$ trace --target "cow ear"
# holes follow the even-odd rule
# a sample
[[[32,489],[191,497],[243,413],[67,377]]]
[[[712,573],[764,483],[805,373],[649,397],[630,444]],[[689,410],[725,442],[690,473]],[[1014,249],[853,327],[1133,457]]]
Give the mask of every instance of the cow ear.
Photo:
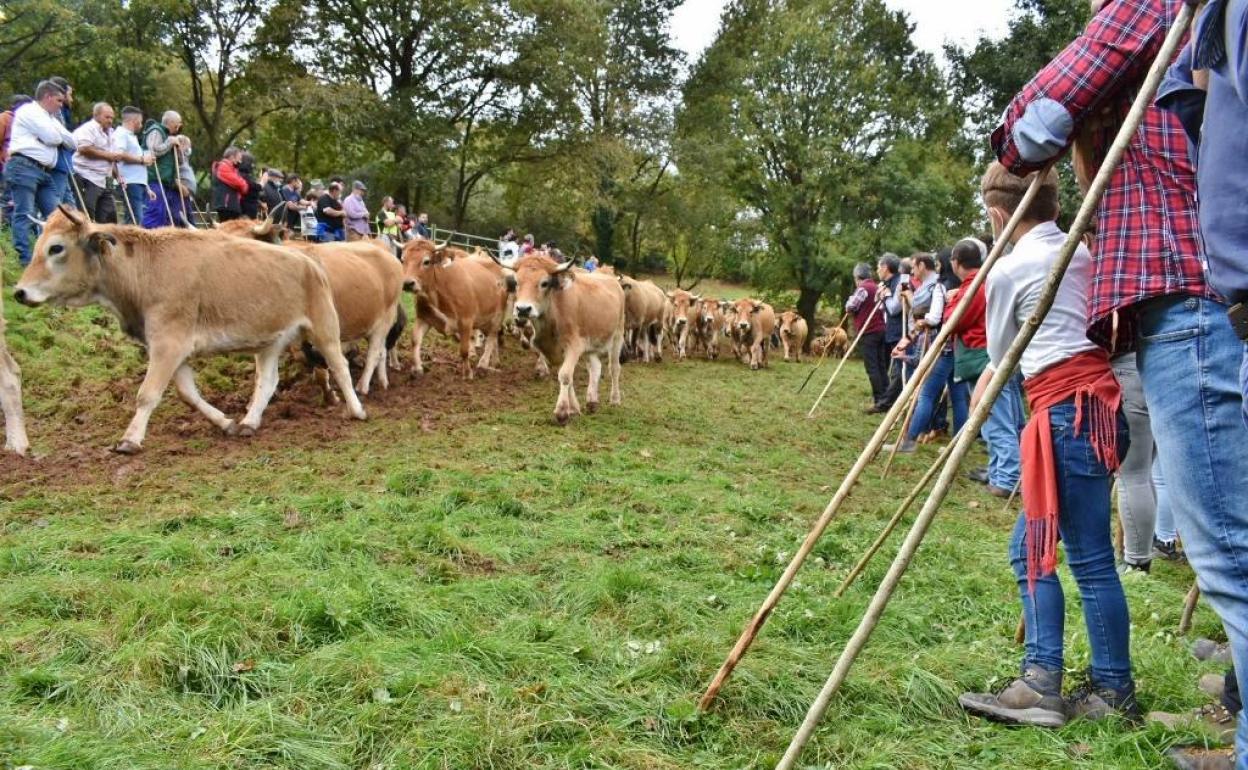
[[[620,283],[621,286],[624,291],[630,291],[634,288],[632,285],[621,280]]]
[[[752,308],[751,313],[757,313],[761,311],[762,305],[759,303],[754,303]]]
[[[505,282],[507,293],[513,294],[516,292],[518,285],[517,280],[514,274],[508,274],[505,278]]]
[[[87,239],[87,250],[93,257],[97,257],[105,253],[106,250],[117,246],[117,240],[112,234],[103,232],[94,232],[89,235]]]

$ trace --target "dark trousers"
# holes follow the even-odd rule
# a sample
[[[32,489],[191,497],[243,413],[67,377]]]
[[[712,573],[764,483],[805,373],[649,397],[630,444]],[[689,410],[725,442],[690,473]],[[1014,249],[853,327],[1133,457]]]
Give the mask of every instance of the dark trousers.
[[[218,222],[226,222],[242,218],[242,213],[238,211],[233,211],[222,209],[217,209],[216,212]]]
[[[904,359],[891,359],[891,351],[898,341],[885,341],[884,346],[884,357],[888,365],[888,382],[887,387],[881,399],[877,402],[877,406],[882,409],[888,409],[896,402],[904,386],[903,373],[902,368]]]
[[[103,187],[96,185],[79,175],[75,175],[74,180],[78,207],[86,213],[93,222],[115,224],[117,220],[114,198],[111,191]]]
[[[889,385],[888,372],[889,349],[884,342],[884,331],[862,334],[859,344],[864,363],[864,367],[871,387],[873,403],[879,404]]]

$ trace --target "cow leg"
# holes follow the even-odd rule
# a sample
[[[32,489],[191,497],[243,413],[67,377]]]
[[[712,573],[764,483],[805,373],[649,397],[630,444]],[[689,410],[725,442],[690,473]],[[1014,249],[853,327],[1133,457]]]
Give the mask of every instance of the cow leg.
[[[622,346],[623,340],[621,334],[613,338],[608,361],[608,366],[611,382],[611,387],[609,401],[610,405],[619,405],[622,399],[620,387],[620,379],[621,367],[618,354],[620,347]]]
[[[360,421],[368,418],[353,388],[348,365],[342,353],[340,343],[336,337],[336,329],[334,335],[330,336],[314,327],[308,331],[314,336],[314,343],[322,353],[328,364],[331,376],[345,401],[351,416]],[[276,372],[276,357],[273,365]]]
[[[272,346],[255,355],[256,372],[253,393],[247,412],[235,430],[230,435],[251,436],[259,429],[264,411],[276,390],[278,382],[278,368],[281,352],[281,346]]]
[[[587,361],[588,380],[586,394],[586,409],[589,414],[597,413],[599,406],[599,397],[602,363],[600,356],[596,355],[590,355]]]
[[[3,411],[5,423],[5,449],[22,456],[26,454],[29,448],[29,444],[26,432],[21,397],[21,370],[6,348],[2,337],[0,337],[0,407]],[[3,319],[0,317],[0,334],[3,334]]]
[[[554,415],[556,422],[561,425],[566,425],[573,415],[581,412],[577,402],[574,389],[574,374],[581,355],[581,347],[579,343],[574,343],[565,351],[564,358],[558,372],[559,394]]]
[[[413,343],[414,344],[412,373],[417,374],[423,374],[424,370],[422,360],[422,345],[424,337],[429,328],[429,324],[418,317],[413,325]]]
[[[228,433],[233,431],[235,423],[222,412],[213,406],[203,398],[198,389],[195,381],[193,371],[188,363],[184,363],[175,371],[173,380],[179,396],[183,402],[197,410],[218,428]]]
[[[499,355],[498,350],[499,342],[497,333],[488,333],[483,348],[481,355],[477,363],[477,369],[481,371],[488,371],[494,368],[498,362]]]
[[[357,386],[357,391],[362,395],[368,395],[374,373],[379,372],[383,388],[388,388],[388,383],[385,373],[385,364],[383,359],[386,353],[385,340],[391,324],[378,323],[369,337],[367,354],[364,368]]]
[[[470,358],[475,346],[475,332],[472,320],[461,321],[458,328],[459,342],[460,366],[461,376],[469,380],[473,379],[473,368]]]
[[[147,371],[138,393],[136,411],[119,444],[114,447],[114,451],[123,454],[133,454],[140,451],[151,414],[160,402],[163,393],[175,373],[185,360],[189,351],[182,347],[157,344],[151,348]]]
[[[319,366],[314,369],[313,376],[322,393],[322,406],[335,406],[340,403],[340,399],[332,387],[328,368],[324,366]]]
[[[763,353],[763,343],[761,342],[755,342],[750,349],[750,369],[755,370],[760,369]]]
[[[662,324],[660,323],[655,326],[656,351],[654,358],[656,362],[662,363],[663,355],[665,336],[665,331]]]
[[[549,376],[550,372],[549,365],[544,355],[539,352],[537,355],[537,360],[535,372],[537,377],[542,378]]]
[[[784,353],[784,359],[786,362],[790,361],[790,345],[789,340],[787,336],[782,336],[782,341]]]

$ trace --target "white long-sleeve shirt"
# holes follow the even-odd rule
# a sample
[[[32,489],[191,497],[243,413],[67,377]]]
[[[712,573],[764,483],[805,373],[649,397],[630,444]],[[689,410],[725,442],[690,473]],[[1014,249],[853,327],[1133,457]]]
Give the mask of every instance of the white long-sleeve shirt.
[[[32,101],[19,107],[14,114],[9,151],[11,155],[22,155],[46,166],[54,166],[57,160],[57,148],[63,145],[71,149],[77,147],[73,136],[58,119],[49,113],[37,102]]]
[[[1053,221],[1037,225],[1018,240],[1012,252],[1006,256],[988,277],[986,285],[986,327],[990,362],[994,369],[999,366],[1016,335],[1035,310],[1049,274],[1067,237]],[[1080,353],[1098,348],[1086,336],[1088,316],[1087,296],[1091,280],[1091,259],[1087,248],[1080,244],[1059,287],[1053,306],[1022,355],[1021,366],[1024,377],[1029,378]]]

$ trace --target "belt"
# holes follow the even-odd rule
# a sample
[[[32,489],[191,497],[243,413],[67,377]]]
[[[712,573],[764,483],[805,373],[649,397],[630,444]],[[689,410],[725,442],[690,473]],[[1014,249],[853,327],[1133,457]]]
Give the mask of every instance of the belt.
[[[18,153],[11,156],[11,159],[21,159],[37,167],[50,174],[55,173],[56,170],[54,165],[46,165],[23,154]]]

